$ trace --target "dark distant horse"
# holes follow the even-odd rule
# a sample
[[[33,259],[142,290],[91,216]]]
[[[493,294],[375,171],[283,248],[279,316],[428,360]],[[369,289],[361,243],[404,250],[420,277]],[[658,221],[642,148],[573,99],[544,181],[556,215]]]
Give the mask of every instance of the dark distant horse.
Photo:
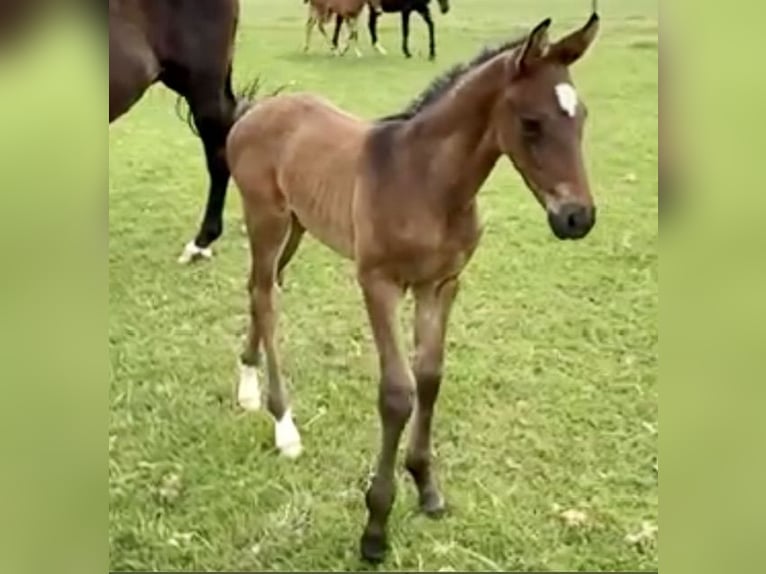
[[[408,47],[410,14],[417,11],[425,22],[429,31],[429,57],[432,61],[436,57],[435,40],[435,28],[429,6],[430,0],[380,0],[381,12],[375,9],[370,4],[368,26],[373,46],[378,52],[385,53],[385,51],[379,43],[377,33],[377,22],[381,13],[400,13],[402,20],[402,48],[404,55],[408,58],[412,57]],[[336,25],[333,37],[333,46],[337,48],[341,24],[341,19],[336,17]],[[448,14],[450,7],[449,0],[437,0],[442,14]]]
[[[129,110],[152,84],[161,82],[187,101],[194,126],[203,143],[210,180],[207,205],[201,227],[195,239],[186,245],[178,261],[185,263],[199,256],[209,257],[213,254],[210,245],[221,235],[223,227],[222,214],[230,175],[225,156],[226,137],[234,121],[237,102],[232,87],[232,60],[239,10],[239,0],[109,0],[109,123],[114,121]]]

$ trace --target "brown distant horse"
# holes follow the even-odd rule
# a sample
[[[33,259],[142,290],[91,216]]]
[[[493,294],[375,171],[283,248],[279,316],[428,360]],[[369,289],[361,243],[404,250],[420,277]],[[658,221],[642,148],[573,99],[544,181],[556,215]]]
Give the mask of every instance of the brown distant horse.
[[[306,25],[304,52],[309,52],[311,36],[314,26],[318,27],[321,34],[330,42],[324,26],[334,14],[337,18],[337,29],[331,44],[332,50],[344,55],[353,42],[355,54],[361,57],[361,52],[358,47],[358,19],[364,7],[369,3],[371,10],[375,10],[379,5],[379,0],[303,0],[310,5]],[[348,41],[345,47],[338,51],[338,36],[343,22],[348,28],[349,32]]]
[[[586,110],[573,85],[568,68],[583,55],[595,38],[599,19],[595,11],[584,26],[552,44],[546,39],[550,18],[537,25],[528,36],[484,53],[438,80],[403,113],[371,123],[347,114],[320,98],[306,94],[281,95],[258,102],[233,126],[226,149],[232,173],[241,192],[252,257],[250,280],[251,324],[241,363],[238,401],[249,410],[261,406],[256,370],[261,343],[265,351],[268,380],[267,408],[276,420],[275,443],[284,456],[293,457],[301,452],[301,440],[293,420],[281,374],[276,343],[275,279],[294,255],[305,229],[342,256],[354,261],[380,361],[379,410],[382,426],[382,444],[375,475],[366,494],[368,521],[361,540],[361,555],[372,562],[384,558],[386,547],[386,524],[394,499],[394,468],[400,436],[414,409],[414,419],[405,463],[417,486],[422,511],[436,517],[445,507],[432,467],[431,430],[433,411],[441,383],[446,325],[462,272],[479,243],[480,233],[476,201],[478,191],[502,155],[510,159],[544,210],[553,233],[559,239],[581,239],[595,224],[595,211],[581,149]],[[415,357],[411,367],[398,340],[396,310],[407,288],[413,291],[416,306],[414,329]]]
[[[153,83],[161,82],[184,98],[189,106],[194,125],[203,143],[210,180],[207,205],[201,227],[195,239],[187,244],[179,260],[184,263],[198,257],[209,257],[213,254],[209,245],[221,235],[223,228],[223,211],[229,176],[225,155],[226,137],[235,117],[236,100],[232,87],[232,60],[239,9],[238,0],[109,0],[109,123],[114,121],[129,110]]]

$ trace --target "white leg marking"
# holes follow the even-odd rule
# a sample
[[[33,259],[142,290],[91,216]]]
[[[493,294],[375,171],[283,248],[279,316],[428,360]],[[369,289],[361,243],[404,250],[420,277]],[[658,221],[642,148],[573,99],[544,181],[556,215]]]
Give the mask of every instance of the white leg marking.
[[[560,83],[555,86],[555,91],[558,102],[562,110],[571,117],[575,116],[578,103],[578,97],[577,93],[572,85],[568,83]]]
[[[244,409],[250,411],[258,411],[261,405],[261,396],[256,367],[245,365],[240,362],[240,379],[238,389],[237,397],[239,405]]]
[[[178,262],[182,264],[187,264],[198,258],[211,259],[213,254],[211,247],[202,248],[198,247],[193,240],[186,244],[182,253],[178,259]]]
[[[380,43],[377,43],[373,45],[374,49],[381,55],[387,55],[387,51],[385,49]]]
[[[275,422],[275,442],[282,455],[288,458],[296,458],[301,454],[302,448],[300,435],[293,421],[291,412],[288,408],[281,420]]]

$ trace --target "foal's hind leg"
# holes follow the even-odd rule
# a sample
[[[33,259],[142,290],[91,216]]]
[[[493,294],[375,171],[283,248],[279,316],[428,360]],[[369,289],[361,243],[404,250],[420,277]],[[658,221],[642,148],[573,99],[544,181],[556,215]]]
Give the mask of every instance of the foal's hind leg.
[[[291,223],[290,213],[273,213],[260,204],[245,210],[248,215],[247,224],[250,238],[252,258],[251,285],[251,327],[246,351],[243,355],[243,375],[252,375],[258,363],[258,342],[262,342],[266,357],[266,366],[268,381],[268,392],[267,407],[275,420],[275,440],[277,448],[286,456],[292,458],[297,457],[302,450],[300,436],[294,424],[289,404],[288,395],[281,377],[278,354],[276,346],[276,327],[277,319],[275,282],[278,262],[287,241]],[[247,381],[243,378],[240,384],[240,391]],[[254,215],[249,214],[260,208],[261,212]]]
[[[316,10],[313,5],[309,5],[309,10],[307,19],[306,23],[305,34],[305,40],[303,50],[306,54],[310,48],[310,43],[313,30],[317,23],[319,18],[319,16]]]
[[[353,45],[354,52],[357,57],[362,57],[362,53],[359,47],[358,19],[358,15],[347,19],[347,25],[349,29],[349,38],[348,42],[350,47],[352,41]]]
[[[413,368],[417,387],[417,399],[405,465],[414,479],[418,490],[421,509],[429,516],[440,516],[444,509],[444,500],[439,491],[432,466],[431,431],[433,411],[441,383],[446,329],[450,310],[458,290],[458,279],[454,278],[440,284],[424,286],[415,290],[416,309],[415,326],[415,356]]]
[[[277,270],[277,283],[281,288],[283,285],[283,271],[290,262],[298,248],[305,232],[305,228],[300,223],[295,216],[293,216],[288,237],[279,259]]]

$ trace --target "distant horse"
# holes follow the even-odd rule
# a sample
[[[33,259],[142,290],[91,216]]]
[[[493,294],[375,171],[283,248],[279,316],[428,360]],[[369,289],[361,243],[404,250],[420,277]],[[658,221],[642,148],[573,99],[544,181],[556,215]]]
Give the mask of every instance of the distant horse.
[[[332,46],[333,50],[341,54],[345,53],[353,42],[356,55],[362,56],[358,46],[358,22],[359,16],[366,4],[370,3],[370,10],[379,5],[379,0],[303,0],[310,5],[306,26],[304,52],[309,52],[311,36],[314,26],[318,27],[321,34],[329,41],[324,25],[335,15],[337,19],[336,33],[333,38]],[[344,49],[338,51],[338,40],[342,24],[345,23],[349,30],[348,41]]]
[[[586,109],[573,85],[569,67],[584,54],[595,38],[599,19],[595,11],[584,26],[552,44],[547,39],[550,18],[540,23],[524,38],[481,53],[471,62],[447,72],[402,113],[370,123],[353,116],[310,94],[283,95],[258,101],[234,126],[227,140],[227,157],[241,194],[252,256],[249,283],[251,319],[247,341],[241,357],[238,402],[250,411],[261,407],[257,373],[261,343],[265,351],[268,380],[267,408],[275,420],[275,444],[284,456],[295,457],[303,450],[280,372],[276,338],[275,278],[292,259],[306,230],[339,254],[354,261],[379,358],[380,376],[378,407],[382,426],[382,444],[374,478],[366,494],[368,521],[361,539],[361,555],[372,562],[382,560],[386,551],[386,525],[394,499],[394,475],[397,450],[403,428],[415,412],[405,463],[417,486],[422,511],[436,517],[446,508],[432,467],[431,434],[433,411],[441,381],[447,319],[458,289],[459,277],[477,247],[481,235],[476,195],[500,158],[509,158],[547,214],[548,223],[557,239],[583,239],[595,224],[595,212],[581,147]],[[408,288],[415,297],[415,360],[411,366],[399,343],[397,308]]]
[[[377,22],[381,13],[400,13],[402,20],[402,49],[405,56],[411,58],[408,44],[410,16],[412,12],[418,12],[428,27],[429,35],[429,57],[432,61],[436,57],[435,28],[429,6],[430,0],[380,0],[380,10],[375,9],[371,6],[369,12],[368,28],[373,46],[379,53],[386,54],[385,50],[378,41],[377,28]],[[341,20],[337,17],[335,30],[333,36],[333,46],[337,47],[341,24]],[[442,14],[447,14],[450,9],[449,0],[437,0]]]
[[[239,9],[238,0],[109,0],[109,120],[110,124],[129,110],[152,84],[161,82],[184,98],[188,104],[194,125],[203,143],[210,181],[206,210],[197,237],[185,246],[178,261],[185,263],[197,257],[212,257],[210,245],[222,234],[225,197],[230,174],[225,157],[226,137],[234,120],[237,103],[232,86],[232,61]]]

